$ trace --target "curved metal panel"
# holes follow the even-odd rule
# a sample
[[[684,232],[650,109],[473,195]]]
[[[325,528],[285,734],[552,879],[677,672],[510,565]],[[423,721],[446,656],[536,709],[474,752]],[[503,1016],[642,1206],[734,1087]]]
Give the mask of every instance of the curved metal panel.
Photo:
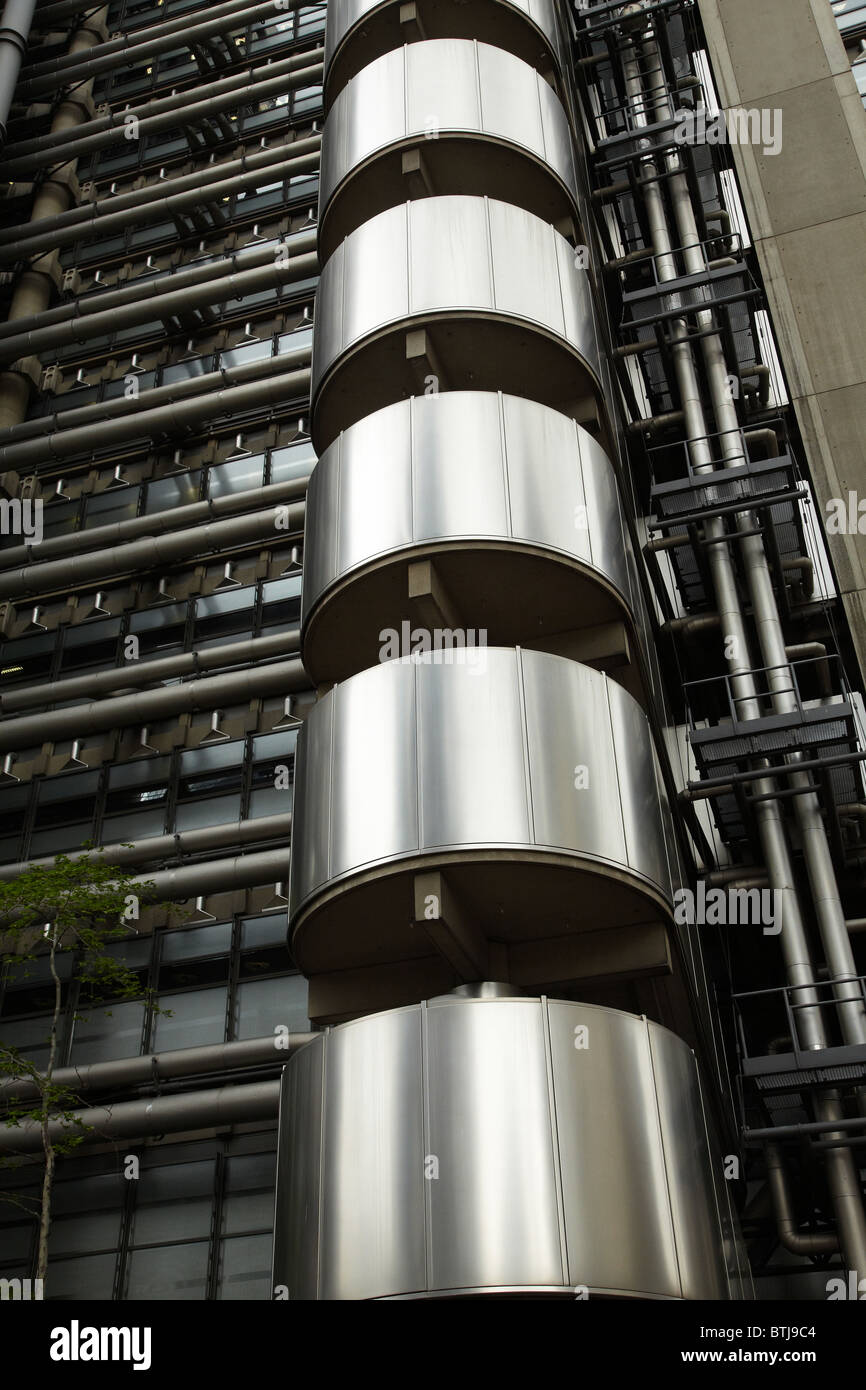
[[[387,1297],[397,1284],[400,1288],[422,1288],[426,1278],[424,1223],[416,1218],[423,1213],[425,1192],[421,1097],[418,1079],[421,1067],[421,1019],[417,1009],[372,1016],[361,1026],[349,1025],[334,1033],[328,1049],[328,1082],[325,1095],[323,1127],[326,1156],[322,1174],[320,1299]],[[359,1162],[353,1142],[362,1131],[375,1150],[375,1163]],[[415,1219],[405,1223],[404,1213],[412,1213]]]
[[[538,651],[480,647],[471,651],[438,651],[419,660],[390,660],[336,686],[311,709],[298,738],[295,812],[302,834],[295,840],[291,865],[290,911],[295,959],[307,974],[410,958],[424,953],[424,933],[406,926],[411,913],[413,875],[425,868],[447,865],[447,876],[479,931],[499,941],[516,943],[668,918],[671,893],[664,842],[667,822],[655,785],[652,739],[646,717],[629,694],[589,667]]]
[[[488,198],[443,195],[408,203],[378,214],[348,235],[325,264],[318,289],[312,365],[312,434],[319,454],[345,429],[378,408],[426,390],[497,389],[554,406],[576,418],[598,421],[597,429],[605,430],[597,338],[587,272],[576,265],[573,248],[552,226],[521,208]]]
[[[304,1054],[317,1054],[325,1102],[302,1086],[283,1089],[281,1172],[311,1174],[307,1191],[281,1177],[274,1279],[298,1298],[351,1299],[518,1293],[573,1297],[576,1285],[605,1296],[722,1300],[732,1296],[724,1271],[723,1236],[712,1180],[714,1158],[704,1125],[696,1062],[686,1044],[654,1023],[615,1010],[574,1003],[510,997],[501,987],[487,997],[441,996],[419,1006],[365,1018],[331,1030],[288,1061],[287,1074],[310,1070]],[[304,1239],[292,1247],[279,1227],[297,1231]],[[310,1155],[322,1161],[321,1183],[314,1173]],[[316,1213],[323,1233],[316,1243]]]
[[[495,1008],[454,1008],[449,1002],[433,1003],[426,1010],[427,1111],[430,1118],[426,1152],[436,1157],[438,1177],[428,1183],[430,1216],[430,1286],[445,1290],[489,1286],[558,1286],[563,1283],[554,1138],[551,1125],[544,1038],[545,1020],[536,1000],[501,999]]]
[[[656,1084],[659,1118],[666,1170],[670,1184],[672,1215],[678,1237],[677,1245],[680,1279],[685,1297],[698,1298],[705,1271],[712,1260],[718,1244],[719,1231],[724,1232],[727,1221],[719,1210],[706,1159],[707,1139],[694,1058],[673,1034],[659,1027],[649,1034]],[[708,1198],[710,1191],[713,1195],[712,1206]]]
[[[554,0],[463,0],[459,5],[450,0],[416,0],[410,8],[398,0],[328,0],[324,58],[326,110],[354,75],[385,53],[422,40],[453,39],[479,39],[515,55],[550,76],[562,66],[563,44]]]
[[[370,414],[346,431],[323,453],[313,473],[307,496],[307,533],[302,619],[304,663],[316,683],[342,679],[379,661],[383,630],[417,617],[408,599],[407,566],[421,557],[432,557],[463,629],[486,630],[488,643],[541,645],[575,629],[622,618],[633,628],[622,513],[613,467],[599,444],[569,417],[525,399],[483,392],[452,392],[411,398]]]
[[[383,55],[357,74],[339,94],[327,118],[323,135],[319,233],[320,257],[327,258],[343,238],[370,217],[411,197],[426,197],[432,188],[439,193],[485,195],[521,206],[554,225],[573,225],[577,215],[576,172],[567,116],[556,94],[533,67],[499,48],[464,40],[442,39],[408,45]],[[404,165],[403,154],[414,149],[414,158]]]

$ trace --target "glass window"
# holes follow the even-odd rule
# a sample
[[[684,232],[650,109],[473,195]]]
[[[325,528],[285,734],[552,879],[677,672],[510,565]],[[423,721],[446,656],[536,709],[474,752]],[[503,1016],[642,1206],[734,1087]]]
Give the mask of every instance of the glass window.
[[[100,840],[105,844],[123,843],[161,834],[166,830],[165,821],[165,812],[162,808],[150,810],[139,810],[126,815],[107,816],[103,818]]]
[[[122,1207],[125,1197],[125,1180],[117,1170],[113,1172],[92,1174],[58,1181],[54,1189],[53,1211],[56,1216],[72,1214],[84,1214],[97,1210]]]
[[[277,356],[304,347],[312,346],[312,324],[308,327],[299,327],[279,337],[277,341]]]
[[[37,804],[36,823],[39,828],[60,824],[74,817],[82,818],[85,813],[92,813],[96,798],[100,775],[98,771],[89,771],[85,773],[71,773],[40,781],[37,785]]]
[[[238,1040],[273,1035],[276,1026],[284,1026],[293,1032],[304,1032],[310,1030],[307,1013],[308,983],[301,974],[242,982],[237,988],[235,1011],[235,1036]]]
[[[43,536],[48,537],[74,530],[80,508],[80,503],[78,499],[66,501],[50,502],[45,506],[43,514]]]
[[[177,805],[174,827],[177,833],[240,820],[241,816],[241,799],[239,793],[233,796],[219,797],[211,797],[201,801],[187,802]]]
[[[199,500],[201,481],[201,471],[197,470],[192,472],[178,474],[148,483],[147,498],[144,510],[149,513],[173,509]]]
[[[0,662],[0,678],[5,686],[6,682],[32,683],[48,676],[53,665],[53,659],[56,646],[56,635],[52,633],[44,633],[23,638],[3,644]]]
[[[71,1217],[55,1217],[52,1222],[49,1243],[49,1253],[52,1258],[63,1254],[76,1254],[99,1250],[113,1251],[117,1248],[120,1226],[120,1208],[111,1212],[101,1209],[92,1210],[83,1215]]]
[[[234,1300],[268,1300],[271,1296],[271,1264],[272,1236],[268,1234],[240,1237],[223,1240],[220,1245],[218,1298]]]
[[[139,487],[115,488],[87,498],[85,514],[86,525],[101,526],[136,516],[141,491]]]
[[[103,946],[104,954],[109,955],[129,969],[146,969],[149,964],[152,952],[152,940],[148,937],[132,936],[125,940],[114,941]]]
[[[136,1205],[132,1235],[133,1242],[138,1245],[209,1236],[213,1204],[215,1163],[212,1159],[199,1162],[176,1164],[142,1170],[136,1190]]]
[[[230,951],[232,927],[230,921],[191,929],[181,929],[161,933],[161,958],[163,962],[184,960],[212,955]]]
[[[82,848],[87,840],[91,839],[93,829],[92,818],[88,820],[63,827],[53,826],[49,829],[33,833],[30,838],[29,853],[34,856],[46,855],[50,853],[64,852]]]
[[[141,657],[165,655],[167,650],[172,650],[182,646],[185,635],[188,610],[187,603],[161,605],[152,609],[133,613],[129,620],[129,630],[138,636]]]
[[[73,1025],[72,1063],[76,1065],[136,1056],[141,1053],[144,1016],[144,1006],[141,1002],[127,1001],[113,1004],[109,1011],[95,1006],[84,1018],[79,1018]]]
[[[50,1015],[36,1018],[23,1019],[12,1022],[4,1017],[2,1028],[4,1045],[16,1049],[33,1062],[39,1065],[45,1065],[48,1059],[51,1022]]]
[[[272,450],[270,457],[270,482],[280,482],[308,475],[318,459],[310,441],[304,441],[283,448]]]
[[[167,757],[158,757],[127,764],[119,764],[110,768],[107,794],[105,798],[105,808],[109,813],[146,811],[151,808],[163,807],[167,799],[171,772],[171,759]]]
[[[245,741],[237,740],[221,744],[188,750],[181,754],[178,793],[181,798],[199,796],[205,793],[239,787],[242,777]]]
[[[159,999],[160,1007],[171,1010],[173,1016],[157,1015],[154,1021],[153,1048],[161,1050],[169,1050],[224,1041],[227,995],[226,986],[221,986],[185,993],[161,995]]]
[[[194,610],[195,618],[194,641],[210,639],[229,633],[247,632],[251,630],[256,600],[256,586],[247,586],[239,589],[232,589],[197,599]]]
[[[210,356],[206,358],[196,358],[167,366],[163,368],[161,382],[162,386],[188,380],[207,374],[210,369]],[[170,281],[166,284],[166,291],[170,290],[171,286]]]
[[[301,575],[264,583],[262,587],[262,628],[274,626],[295,626],[300,622],[301,602]]]
[[[0,1271],[11,1276],[20,1275],[22,1270],[28,1268],[34,1241],[35,1229],[32,1222],[23,1221],[15,1225],[7,1225],[8,1215],[1,1207],[6,1206],[9,1212],[22,1216],[22,1210],[11,1203],[0,1203],[0,1245],[2,1245],[3,1263],[0,1267]],[[38,1199],[34,1193],[30,1199],[35,1208],[38,1204]]]
[[[94,666],[113,665],[117,654],[117,640],[123,623],[118,617],[101,620],[87,621],[75,627],[65,628],[63,636],[63,650],[61,658],[61,674],[66,675],[71,671]]]
[[[241,924],[241,948],[245,949],[286,944],[286,920],[284,912],[274,912],[257,917],[244,919]]]
[[[50,1291],[50,1299],[61,1301],[109,1301],[112,1297],[116,1260],[116,1255],[112,1253],[73,1259],[51,1261],[46,1288]]]
[[[210,468],[208,478],[208,496],[214,498],[262,487],[264,470],[264,454],[233,460]]]
[[[201,1300],[205,1299],[209,1249],[207,1240],[192,1244],[172,1245],[132,1251],[129,1255],[126,1298],[130,1300]]]
[[[23,784],[3,788],[3,794],[0,798],[0,832],[11,837],[15,834],[17,843],[17,833],[21,830],[23,821],[30,801],[31,789],[29,785]]]
[[[49,957],[47,953],[32,960],[19,960],[7,959],[4,963],[7,990],[31,989],[37,986],[46,985],[53,989],[53,981]],[[55,955],[55,973],[63,980],[67,980],[71,977],[73,953],[68,950]]]
[[[271,356],[272,352],[272,342],[270,336],[265,340],[260,342],[247,344],[230,349],[225,350],[219,354],[219,365],[226,368],[236,366],[246,362],[262,360]]]

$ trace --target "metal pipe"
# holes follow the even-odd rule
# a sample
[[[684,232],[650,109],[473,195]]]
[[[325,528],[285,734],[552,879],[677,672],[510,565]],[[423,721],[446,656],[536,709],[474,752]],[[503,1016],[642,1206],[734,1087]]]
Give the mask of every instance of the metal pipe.
[[[35,468],[58,459],[67,458],[131,439],[146,439],[156,432],[175,433],[212,420],[236,415],[268,405],[285,408],[288,402],[304,396],[309,391],[310,371],[296,371],[194,397],[155,408],[149,408],[81,428],[67,430],[32,441],[0,448],[0,467]]]
[[[811,1256],[833,1253],[840,1248],[834,1232],[818,1232],[800,1233],[794,1218],[780,1151],[777,1145],[767,1144],[765,1152],[768,1184],[772,1199],[779,1241],[790,1252],[798,1255]]]
[[[281,1065],[298,1049],[314,1039],[318,1034],[298,1032],[224,1043],[218,1043],[77,1066],[58,1068],[52,1074],[52,1084],[67,1088],[77,1094],[90,1091],[122,1090],[133,1086],[154,1086],[163,1082],[191,1076],[204,1075],[272,1064]],[[27,1077],[0,1080],[0,1104],[39,1095],[38,1087]]]
[[[856,969],[826,832],[817,795],[804,789],[810,784],[805,773],[791,777],[791,785],[804,791],[793,799],[808,876],[825,955],[832,976],[840,980],[839,1015],[847,1042],[866,1044],[866,1014],[861,1001],[851,1001],[843,983]],[[769,668],[769,682],[776,710],[785,714],[796,709],[796,699],[791,687],[789,660],[762,535],[742,534],[740,553],[749,589],[764,666]],[[701,348],[726,467],[747,463],[736,410],[728,385],[728,372],[721,337],[717,332],[701,336]],[[688,184],[678,152],[666,158],[673,175],[669,186],[687,273],[703,273],[704,261]],[[737,530],[744,534],[756,530],[756,517],[746,510],[736,515]],[[697,315],[701,329],[713,328],[712,313],[707,310]],[[866,1225],[864,1221],[863,1240],[866,1255]]]
[[[82,1135],[86,1143],[96,1143],[101,1141],[225,1127],[240,1123],[275,1119],[278,1111],[280,1083],[279,1079],[190,1093],[148,1098],[113,1105],[89,1108],[74,1112],[73,1120],[84,1129],[70,1129],[70,1123],[57,1120],[48,1123],[48,1137],[53,1143],[73,1133]],[[41,1125],[36,1121],[24,1119],[18,1126],[0,1126],[0,1153],[21,1154],[37,1152],[43,1148]]]
[[[0,142],[5,144],[8,118],[15,92],[22,60],[26,47],[37,0],[6,0],[0,20]]]
[[[121,130],[133,115],[138,122],[148,117],[169,112],[178,113],[178,96],[188,97],[201,90],[201,86],[188,89],[184,92],[146,101],[139,105],[128,106],[83,123],[79,129],[62,138],[69,140],[94,135],[112,130]],[[204,85],[212,95],[220,95],[226,92],[246,91],[265,75],[272,78],[321,60],[323,53],[321,47],[261,66],[256,66]],[[7,151],[7,157],[23,158],[60,146],[62,139],[52,141],[49,136],[38,136],[27,140],[14,142]]]
[[[261,507],[303,499],[310,478],[308,474],[301,477],[160,512],[44,540],[37,546],[31,542],[2,553],[11,565],[33,563],[37,553],[40,560],[116,546],[143,536],[157,535]]]
[[[186,210],[211,202],[217,202],[239,191],[257,186],[270,170],[277,173],[272,160],[264,170],[256,169],[214,182],[200,180],[190,189],[176,194],[163,196],[162,184],[151,184],[150,199],[118,211],[112,206],[114,199],[108,199],[92,206],[100,209],[98,215],[86,209],[74,209],[85,214],[74,222],[56,226],[66,214],[42,220],[33,231],[0,248],[0,264],[10,264],[48,249],[60,248],[90,237],[98,238],[139,225],[150,225],[163,217],[171,221]],[[283,170],[298,173],[318,170],[319,154],[314,151],[284,162]]]
[[[823,1121],[788,1124],[755,1129],[745,1128],[742,1135],[746,1142],[755,1142],[767,1140],[775,1142],[784,1138],[801,1138],[816,1134],[822,1134],[841,1127],[839,1121]],[[857,1130],[866,1127],[866,1118],[857,1118],[845,1119],[843,1123],[846,1130]],[[790,1039],[785,1038],[788,1048],[782,1047],[780,1051],[790,1050]]]
[[[835,979],[854,974],[853,962],[817,797],[812,792],[794,797],[809,877],[828,965]],[[784,892],[781,943],[786,958],[789,982],[807,970],[814,979],[779,803],[769,798],[756,807],[770,876],[775,888],[781,874]],[[838,1148],[827,1154],[827,1174],[846,1259],[852,1269],[866,1268],[866,1223],[858,1174],[850,1148]],[[746,534],[740,541],[740,554],[747,576],[765,666],[786,666],[784,643],[761,535]],[[725,462],[731,466],[746,462],[736,412],[727,389],[726,365],[720,336],[703,331],[713,326],[711,312],[698,313],[702,351]],[[667,155],[666,164],[672,176],[669,182],[687,273],[703,273],[703,260],[687,181],[678,154]],[[713,570],[714,579],[729,582],[739,627],[722,626],[725,633],[745,636],[727,547],[719,544],[710,549],[709,564],[722,557],[722,566]],[[838,1007],[845,1040],[860,1041],[866,1028],[862,1007],[846,999],[843,992]],[[826,1036],[819,1007],[800,1009],[800,1027],[808,1046],[820,1046]],[[840,1118],[841,1110],[836,1093],[829,1093],[815,1104],[821,1119]],[[754,517],[746,511],[736,517],[739,530],[749,533],[756,531]],[[787,700],[784,674],[771,681],[781,709]],[[669,114],[666,98],[655,103],[655,119],[666,119]],[[657,48],[652,42],[643,49],[662,71]],[[747,673],[741,684],[741,695],[749,695],[753,680]],[[804,992],[807,1003],[813,1003],[813,991]],[[806,773],[795,781],[809,785]],[[846,959],[851,959],[851,968],[843,972]],[[718,603],[724,621],[724,603]]]
[[[29,101],[40,94],[56,91],[59,86],[139,61],[146,57],[184,49],[202,39],[228,32],[237,27],[244,27],[260,16],[275,17],[273,0],[259,0],[256,4],[239,7],[234,3],[216,7],[207,19],[191,24],[189,15],[128,34],[124,34],[93,46],[92,51],[83,62],[79,54],[67,53],[30,66],[20,84],[21,97]],[[281,9],[285,14],[301,7],[305,0],[286,0]]]
[[[822,693],[828,700],[832,695],[832,683],[829,659],[826,645],[817,641],[786,645],[785,650],[787,658],[791,662],[814,659],[816,671],[819,675],[819,681]]]
[[[239,385],[287,370],[308,365],[311,360],[311,347],[307,345],[272,356],[231,367],[222,367],[215,371],[150,390],[137,397],[120,397],[86,406],[62,410],[8,427],[3,436],[9,441],[6,450],[24,440],[30,440],[128,415],[139,414],[144,400],[148,408],[181,401],[227,386]],[[62,537],[43,542],[44,548],[61,542]],[[4,560],[15,551],[3,551]],[[0,455],[6,456],[4,449],[0,449]]]
[[[292,826],[292,812],[208,826],[193,830],[148,837],[136,842],[108,844],[97,849],[70,851],[67,857],[74,861],[98,853],[101,861],[109,864],[126,865],[140,864],[210,852],[216,849],[235,848],[275,839],[289,842]],[[55,861],[53,856],[0,866],[0,880],[11,881],[32,867],[52,866]]]
[[[702,876],[708,886],[723,886],[730,883],[742,881],[744,875],[748,874],[753,885],[757,887],[767,887],[769,880],[766,873],[756,874],[752,866],[744,866],[740,865],[711,871]]]
[[[294,140],[224,163],[213,163],[171,180],[159,180],[123,194],[114,194],[88,204],[78,205],[54,217],[27,224],[27,237],[43,232],[59,233],[74,227],[79,235],[85,233],[89,236],[101,235],[105,227],[103,218],[121,211],[129,212],[128,224],[145,218],[135,216],[139,209],[148,208],[147,220],[163,211],[162,204],[174,196],[192,190],[207,192],[208,196],[220,196],[220,185],[237,175],[258,173],[283,163],[288,171],[305,162],[301,157],[315,154],[320,148],[321,136]],[[14,227],[0,232],[0,245],[13,244],[20,251],[24,241],[21,227]],[[299,241],[307,240],[309,244],[298,249],[316,250],[315,232],[295,234]],[[53,320],[44,315],[32,322],[26,320],[19,325],[21,329],[37,328]],[[77,306],[61,305],[54,313],[70,316]],[[0,338],[15,329],[3,323],[0,327]]]
[[[315,252],[283,258],[278,243],[263,264],[222,276],[166,290],[159,278],[138,287],[140,293],[117,307],[74,317],[68,321],[14,336],[0,342],[0,363],[10,363],[21,357],[54,351],[70,344],[83,344],[95,337],[157,319],[166,320],[179,313],[240,298],[314,275],[318,272],[318,258]]]
[[[208,97],[188,105],[178,104],[176,97],[172,110],[140,120],[137,127],[138,138],[180,125],[193,125],[200,119],[206,119],[242,104],[247,97],[259,102],[270,96],[281,95],[296,87],[317,85],[321,80],[323,71],[321,63],[315,63],[300,69],[296,68],[283,75],[262,77],[268,70],[257,67],[250,72],[246,86],[214,95],[214,84]],[[115,126],[95,133],[75,136],[64,142],[56,142],[41,149],[21,155],[16,148],[9,146],[9,157],[0,164],[0,177],[10,179],[17,175],[30,177],[36,169],[78,157],[113,144],[118,139],[118,130]],[[307,58],[315,57],[313,53],[302,55]],[[135,112],[126,111],[127,118]]]
[[[123,667],[97,671],[56,682],[8,691],[0,697],[0,714],[4,718],[23,709],[47,706],[81,698],[118,691],[169,679],[174,679],[240,664],[252,664],[299,651],[300,635],[298,628],[293,630],[148,661],[127,661]]]
[[[7,315],[10,321],[44,311],[51,301],[54,289],[49,270],[44,271],[32,266],[25,268],[16,282]],[[68,207],[74,196],[74,162],[69,162],[57,171],[57,177],[42,182],[36,193],[31,212],[31,220],[52,216]],[[30,384],[25,374],[8,371],[0,373],[0,429],[5,429],[20,422],[26,414],[30,397]],[[53,113],[48,140],[58,140],[66,129],[81,125],[84,113],[84,102],[90,95],[91,83],[84,83],[77,94],[61,101]],[[96,40],[96,27],[104,25],[107,8],[103,7],[95,12],[93,23],[74,32],[70,41],[70,52],[79,52],[91,48]]]
[[[130,880],[130,885],[138,884],[143,901],[160,900],[183,901],[202,895],[211,895],[243,887],[286,882],[289,866],[288,845],[280,849],[247,854],[226,859],[203,861],[199,863],[168,869]]]
[[[309,688],[309,680],[299,658],[192,680],[185,683],[108,698],[84,704],[0,722],[0,749],[11,750],[78,738],[85,734],[102,732],[134,725],[144,726],[164,718],[173,718],[180,714],[222,709],[233,704],[244,704],[255,698],[275,694],[283,695]]]
[[[157,23],[151,23],[115,36],[98,45],[98,51],[102,53],[126,49],[149,37],[179,33],[183,39],[185,29],[189,32],[192,28],[192,22],[198,11],[192,10],[175,19],[163,19]],[[86,10],[86,4],[79,0],[75,5],[64,5],[40,6],[38,16],[40,27],[44,29],[46,18],[55,19],[69,13],[80,14]],[[238,6],[238,0],[225,0],[220,4],[206,9],[211,18],[224,17],[231,18],[233,12],[242,15],[250,7],[245,2]],[[51,61],[35,64],[27,71],[34,76],[51,69]]]
[[[158,536],[146,536],[109,551],[92,551],[58,560],[29,565],[0,575],[0,598],[33,596],[62,587],[69,590],[96,580],[158,568],[163,569],[198,554],[219,553],[230,547],[266,540],[276,543],[303,529],[305,503],[257,509],[252,512]]]
[[[767,800],[754,807],[763,849],[773,887],[781,896],[783,929],[780,937],[788,983],[798,989],[798,1002],[812,1006],[801,1010],[802,1027],[809,1047],[822,1047],[824,1035],[805,925],[801,913],[788,845],[778,805]],[[719,543],[709,548],[708,561],[717,598],[717,609],[723,632],[729,637],[728,658],[734,690],[746,708],[757,713],[756,691],[751,671],[748,636],[739,603],[732,560],[727,547]],[[673,320],[671,325],[672,353],[693,467],[698,473],[714,469],[697,373],[685,321]],[[656,272],[660,282],[677,278],[678,273],[660,184],[652,180],[643,191],[655,258]],[[623,62],[626,90],[632,101],[634,125],[641,127],[649,123],[639,61],[632,45],[628,46]],[[705,528],[708,538],[717,539],[723,535],[722,522],[711,518]],[[758,784],[757,791],[771,792],[774,786],[769,779]],[[655,172],[656,164],[648,160],[648,167]]]

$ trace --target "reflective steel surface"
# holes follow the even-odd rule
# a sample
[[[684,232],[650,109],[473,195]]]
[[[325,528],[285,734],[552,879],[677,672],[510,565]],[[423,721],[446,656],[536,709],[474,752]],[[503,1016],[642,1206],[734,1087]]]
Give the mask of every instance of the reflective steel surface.
[[[447,195],[411,202],[378,214],[349,235],[324,265],[317,294],[312,371],[312,436],[319,454],[342,430],[376,409],[408,395],[460,389],[499,389],[556,406],[579,419],[593,398],[602,414],[598,347],[587,273],[576,264],[574,248],[547,223],[524,210],[493,199]],[[426,342],[407,343],[407,331],[427,334]]]
[[[319,253],[326,258],[342,238],[373,215],[410,197],[460,193],[494,196],[524,207],[554,224],[575,215],[577,196],[575,166],[567,117],[557,95],[532,66],[495,46],[464,40],[439,40],[410,44],[382,56],[361,71],[336,97],[323,132],[319,217]],[[401,152],[414,147],[417,159],[404,167]]]
[[[623,1297],[717,1300],[740,1296],[739,1283],[730,1286],[711,1169],[720,1161],[707,1140],[695,1056],[679,1038],[641,1017],[579,1003],[503,997],[438,997],[425,1004],[371,1016],[329,1030],[290,1060],[284,1077],[274,1278],[293,1298],[331,1300],[532,1292],[573,1297],[577,1291]]]
[[[325,40],[325,105],[329,105],[351,77],[383,53],[426,39],[453,38],[476,39],[494,44],[501,49],[513,53],[546,72],[561,65],[562,41],[554,0],[464,0],[458,4],[451,0],[418,0],[410,7],[397,0],[329,0]]]
[[[673,837],[669,814],[659,794],[649,722],[632,697],[604,675],[576,662],[536,651],[480,648],[432,653],[420,661],[396,659],[369,669],[338,685],[312,708],[298,736],[289,912],[295,958],[306,973],[423,955],[431,949],[420,932],[410,929],[411,875],[421,867],[443,863],[475,923],[490,936],[514,942],[666,917],[671,890],[666,837]]]
[[[487,630],[487,642],[542,645],[544,637],[620,617],[634,623],[625,526],[613,468],[600,444],[569,417],[523,398],[481,392],[451,392],[433,396],[417,396],[372,413],[344,432],[323,454],[313,472],[308,492],[302,625],[304,662],[315,681],[341,679],[379,661],[382,629],[414,616],[408,598],[407,565],[421,556],[431,556],[463,628]]]

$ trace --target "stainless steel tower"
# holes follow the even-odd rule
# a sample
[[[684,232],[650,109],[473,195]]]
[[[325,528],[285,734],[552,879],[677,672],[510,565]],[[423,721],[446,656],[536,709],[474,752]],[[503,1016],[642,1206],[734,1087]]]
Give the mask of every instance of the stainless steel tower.
[[[310,981],[310,1018],[339,1024],[289,1062],[284,1082],[274,1281],[291,1299],[472,1296],[740,1297],[734,1216],[702,1104],[695,1057],[679,1038],[626,1012],[519,996],[672,970],[672,900],[682,869],[646,711],[651,676],[641,651],[646,616],[615,462],[616,417],[588,266],[566,52],[557,6],[495,3],[331,6],[327,26],[319,285],[313,355],[312,436],[320,456],[310,484],[302,636],[304,663],[321,687],[299,738],[290,898],[291,950]]]

